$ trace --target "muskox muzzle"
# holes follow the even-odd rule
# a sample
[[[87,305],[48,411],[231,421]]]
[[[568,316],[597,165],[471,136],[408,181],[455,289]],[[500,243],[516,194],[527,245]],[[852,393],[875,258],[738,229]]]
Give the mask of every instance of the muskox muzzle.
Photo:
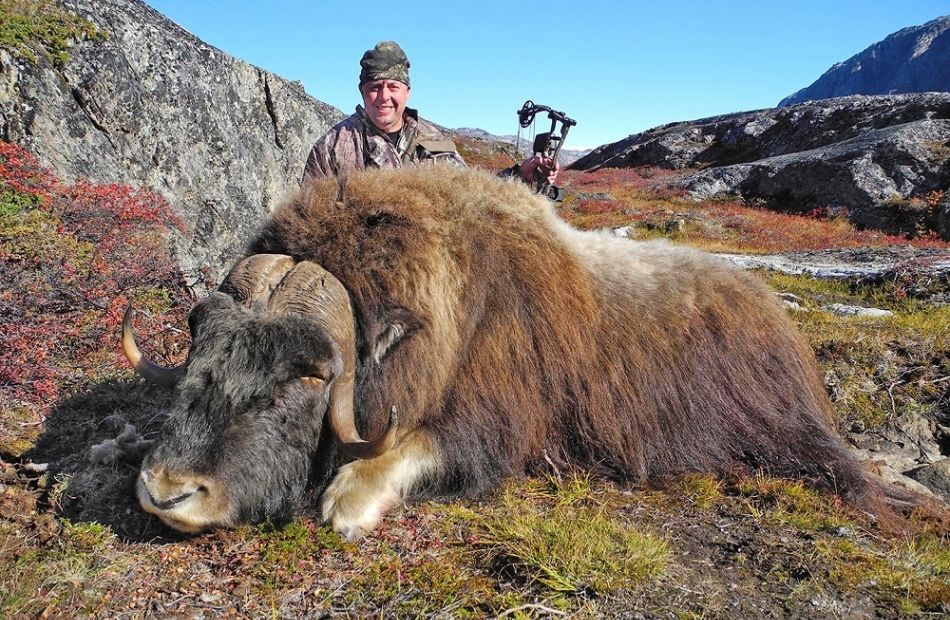
[[[346,288],[330,273],[314,262],[296,262],[289,256],[264,254],[247,257],[233,268],[218,290],[234,300],[233,312],[274,321],[306,322],[313,337],[314,362],[306,364],[308,342],[292,344],[296,368],[314,368],[297,376],[277,373],[280,360],[273,362],[274,374],[270,382],[249,379],[245,382],[268,385],[274,394],[254,396],[254,404],[266,399],[266,417],[272,426],[258,432],[272,442],[275,436],[299,437],[307,419],[317,421],[312,433],[318,437],[325,411],[311,411],[314,406],[324,405],[327,422],[342,453],[354,458],[373,458],[390,450],[395,442],[397,422],[394,410],[387,429],[376,441],[365,441],[356,429],[354,406],[355,360],[355,334],[353,313]],[[306,441],[291,445],[284,451],[271,445],[266,459],[258,456],[262,451],[253,441],[233,442],[231,438],[246,435],[262,424],[244,411],[229,411],[229,422],[221,423],[222,414],[211,404],[240,402],[237,392],[242,391],[242,385],[228,386],[229,377],[219,377],[208,371],[202,356],[225,355],[220,352],[197,351],[193,344],[186,364],[170,369],[143,358],[132,333],[131,306],[126,312],[122,336],[123,350],[136,371],[150,381],[177,386],[181,397],[182,381],[196,383],[199,378],[188,379],[192,367],[201,380],[209,383],[205,389],[218,395],[209,401],[182,399],[166,425],[195,426],[212,437],[179,439],[174,447],[164,446],[166,437],[189,432],[178,428],[167,429],[151,455],[145,459],[136,487],[141,507],[179,531],[194,532],[212,527],[233,525],[250,515],[265,516],[273,506],[282,504],[278,489],[240,489],[250,479],[283,480],[279,474],[268,477],[255,469],[271,467],[282,458],[311,461],[321,455],[304,453]],[[292,481],[262,486],[282,487],[299,493],[302,481]],[[189,451],[211,452],[210,446],[224,455],[215,460],[201,454],[184,454]],[[256,344],[244,342],[246,356],[254,356]],[[286,467],[288,471],[309,472],[309,465]],[[326,350],[332,350],[335,363],[327,367]],[[235,446],[248,452],[245,459],[233,454]],[[277,350],[273,342],[260,343],[260,349]],[[258,368],[255,373],[268,373],[271,368]],[[275,427],[275,420],[284,420],[284,427]]]

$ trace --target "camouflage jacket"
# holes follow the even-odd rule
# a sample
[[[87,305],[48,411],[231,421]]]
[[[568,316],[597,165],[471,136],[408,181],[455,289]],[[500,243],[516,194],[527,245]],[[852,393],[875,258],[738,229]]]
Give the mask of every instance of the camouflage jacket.
[[[434,125],[420,118],[415,110],[407,108],[405,112],[404,123],[398,142],[394,143],[369,120],[362,106],[357,106],[356,112],[336,125],[314,144],[307,159],[303,180],[345,175],[350,171],[364,169],[368,167],[397,168],[409,163],[438,160],[450,161],[464,166],[465,162],[457,151],[455,145]]]

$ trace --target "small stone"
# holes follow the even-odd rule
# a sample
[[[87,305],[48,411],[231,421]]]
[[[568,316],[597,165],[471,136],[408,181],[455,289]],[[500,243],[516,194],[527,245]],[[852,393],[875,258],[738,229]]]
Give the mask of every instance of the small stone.
[[[872,308],[834,303],[822,307],[824,309],[834,314],[842,316],[851,316],[875,318],[892,316],[893,312],[884,309]]]
[[[685,229],[686,224],[685,219],[681,218],[677,218],[666,221],[664,225],[664,229],[666,233],[670,233],[681,232]]]
[[[612,229],[612,233],[616,236],[626,238],[631,236],[632,228],[631,226],[623,226],[621,227],[617,227]]]
[[[944,458],[939,460],[907,472],[907,475],[914,480],[922,484],[935,493],[942,496],[946,499],[950,500],[950,458]]]

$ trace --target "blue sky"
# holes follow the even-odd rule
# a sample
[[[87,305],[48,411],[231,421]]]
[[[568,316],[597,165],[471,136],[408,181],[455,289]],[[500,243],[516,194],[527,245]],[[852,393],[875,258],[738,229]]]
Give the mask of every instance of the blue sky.
[[[779,100],[814,81],[833,64],[846,59],[901,28],[913,26],[950,13],[950,0],[662,0],[653,2],[592,0],[532,2],[512,0],[358,2],[333,0],[251,2],[246,0],[146,0],[150,5],[209,44],[287,78],[301,81],[309,94],[350,114],[360,100],[357,83],[361,53],[382,39],[399,41],[411,60],[412,105],[427,119],[448,127],[478,127],[499,135],[517,132],[516,112],[527,98],[563,111],[578,121],[564,146],[576,148],[597,146],[664,123],[775,106]]]

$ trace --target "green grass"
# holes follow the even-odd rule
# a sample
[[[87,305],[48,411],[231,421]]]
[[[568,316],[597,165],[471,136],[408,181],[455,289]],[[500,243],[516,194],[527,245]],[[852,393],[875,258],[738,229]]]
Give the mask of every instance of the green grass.
[[[613,488],[579,473],[564,478],[512,480],[501,493],[474,508],[465,503],[429,503],[419,509],[420,515],[407,524],[397,515],[390,516],[388,527],[360,545],[352,556],[344,550],[322,556],[333,563],[344,554],[352,564],[340,576],[347,584],[339,593],[327,592],[328,598],[358,614],[364,612],[399,617],[442,615],[466,618],[505,614],[517,618],[537,617],[536,607],[555,610],[576,608],[579,597],[623,591],[662,574],[668,560],[668,543],[632,525],[626,518],[611,511],[626,500]]]
[[[934,306],[902,293],[899,285],[889,282],[872,285],[854,285],[846,282],[819,280],[809,277],[770,273],[765,276],[774,290],[792,293],[802,298],[805,311],[791,311],[790,316],[816,355],[832,394],[836,414],[845,427],[858,422],[868,428],[879,427],[888,420],[905,413],[917,413],[931,417],[943,396],[944,378],[950,375],[950,305]],[[843,317],[817,310],[828,303],[841,303],[885,308],[893,312],[893,316],[876,318]]]
[[[669,489],[669,495],[681,498],[701,510],[712,508],[721,500],[723,493],[723,481],[711,475],[688,475],[674,482]]]
[[[837,499],[808,487],[801,482],[767,477],[760,475],[743,479],[738,482],[737,489],[740,495],[746,499],[749,513],[757,519],[767,520],[777,524],[809,532],[825,531],[830,532],[842,527],[854,527],[854,523]]]
[[[50,0],[0,0],[0,46],[32,62],[36,62],[40,58],[44,58],[57,67],[64,67],[69,58],[68,50],[73,40],[103,38],[91,22],[66,11]]]
[[[920,315],[918,319],[936,319],[932,331],[947,336],[948,315],[942,311],[947,306],[937,306],[913,295],[916,289],[927,286],[927,283],[904,280],[897,277],[876,283],[856,283],[844,280],[819,279],[804,275],[787,274],[776,272],[760,272],[775,290],[792,293],[805,299],[807,308],[814,309],[822,305],[833,303],[841,303],[886,309],[904,315]],[[944,277],[944,283],[934,282],[930,286],[943,289],[950,287]]]
[[[382,554],[361,557],[358,562],[360,570],[346,586],[345,600],[357,609],[379,608],[386,616],[417,617],[445,614],[461,618],[483,617],[523,603],[523,597],[519,593],[499,591],[493,579],[473,566],[471,554],[462,547],[441,549],[438,554],[424,554],[420,556],[404,556],[392,549],[384,549]]]
[[[827,579],[836,586],[846,589],[866,588],[874,593],[875,598],[882,607],[889,608],[902,615],[911,615],[921,613],[939,613],[950,600],[950,580],[946,570],[950,549],[946,541],[935,538],[929,538],[910,547],[893,547],[889,549],[879,549],[853,539],[823,539],[816,542],[816,553],[827,565],[827,573],[818,577]]]
[[[478,543],[486,557],[497,566],[501,566],[529,584],[539,584],[550,590],[561,593],[590,592],[607,593],[629,588],[662,574],[668,560],[668,544],[656,535],[643,531],[615,517],[591,499],[589,481],[572,477],[565,483],[546,482],[547,486],[508,487],[495,507],[481,521],[482,534]]]
[[[25,548],[13,563],[0,568],[0,580],[4,585],[0,598],[0,617],[15,617],[36,615],[43,611],[54,612],[60,606],[74,610],[83,609],[85,613],[90,613],[111,584],[125,575],[137,558],[134,554],[117,551],[115,536],[107,527],[97,523],[74,524],[63,520],[61,533],[44,547]],[[0,531],[0,538],[10,541],[14,540],[13,524],[4,524]]]

